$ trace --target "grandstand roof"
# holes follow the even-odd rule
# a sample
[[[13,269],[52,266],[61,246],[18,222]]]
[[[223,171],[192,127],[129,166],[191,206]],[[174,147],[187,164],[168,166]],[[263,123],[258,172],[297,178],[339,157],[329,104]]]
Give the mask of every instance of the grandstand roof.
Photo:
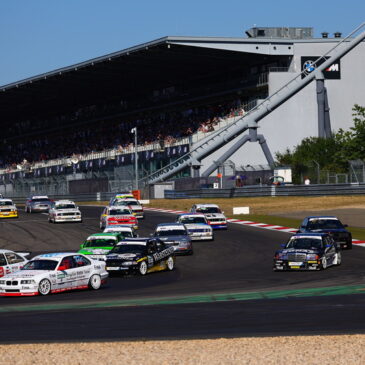
[[[100,57],[45,73],[0,87],[0,107],[2,114],[7,120],[19,117],[27,117],[41,109],[48,109],[54,111],[72,109],[77,105],[89,105],[100,102],[105,98],[121,100],[125,94],[138,96],[141,89],[154,91],[161,85],[174,85],[177,79],[188,83],[192,78],[200,77],[202,81],[206,75],[212,76],[216,72],[242,70],[243,65],[248,67],[259,65],[269,58],[292,55],[293,51],[291,45],[299,40],[277,39],[202,37],[166,37],[132,47]]]

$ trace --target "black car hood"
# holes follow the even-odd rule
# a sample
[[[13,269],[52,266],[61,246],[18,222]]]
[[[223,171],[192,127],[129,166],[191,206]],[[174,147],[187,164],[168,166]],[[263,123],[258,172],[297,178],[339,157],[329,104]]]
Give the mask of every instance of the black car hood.
[[[139,253],[111,253],[106,256],[106,260],[117,260],[126,261],[137,260],[143,257],[144,257],[144,255]]]
[[[338,229],[321,229],[311,230],[308,232],[317,233],[350,233],[344,228],[340,228]]]
[[[288,248],[290,249],[285,249],[277,251],[278,253],[287,254],[291,253],[308,254],[319,254],[323,252],[323,250],[317,249],[302,249]]]

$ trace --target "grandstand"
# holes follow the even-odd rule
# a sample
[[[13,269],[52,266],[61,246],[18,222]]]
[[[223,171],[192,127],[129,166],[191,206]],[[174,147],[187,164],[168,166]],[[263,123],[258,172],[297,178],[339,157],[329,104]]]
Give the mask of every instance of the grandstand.
[[[256,28],[247,32],[249,38],[166,37],[111,54],[0,87],[0,107],[3,130],[0,148],[0,191],[25,193],[39,190],[44,183],[58,193],[69,192],[72,180],[100,180],[102,185],[94,184],[95,189],[117,190],[133,184],[134,150],[132,128],[138,127],[138,150],[139,178],[148,175],[187,152],[206,136],[240,117],[302,70],[303,62],[321,55],[339,41],[340,37],[313,39],[311,28],[282,29]],[[315,86],[309,86],[284,106],[266,118],[262,129],[272,151],[278,151],[297,143],[304,137],[317,134],[316,95]],[[362,44],[353,54],[345,56],[326,82],[330,101],[332,128],[345,127],[344,120],[350,125],[351,108],[355,102],[361,103],[359,92],[365,80],[363,74],[353,75],[354,65],[358,65],[363,56],[364,48]],[[257,145],[251,144],[236,153],[231,159],[236,166],[267,162]],[[184,168],[177,176],[191,176],[191,168]],[[208,165],[219,155],[213,154],[201,163]],[[287,130],[285,139],[278,130]],[[342,87],[341,92],[336,89],[340,79]],[[349,93],[342,92],[347,86]]]

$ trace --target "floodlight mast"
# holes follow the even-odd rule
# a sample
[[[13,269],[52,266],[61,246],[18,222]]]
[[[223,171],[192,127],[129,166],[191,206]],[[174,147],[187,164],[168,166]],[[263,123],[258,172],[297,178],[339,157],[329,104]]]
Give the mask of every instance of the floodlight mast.
[[[165,180],[185,168],[190,166],[197,161],[199,162],[212,153],[218,150],[226,144],[240,136],[244,132],[252,125],[256,123],[265,117],[297,93],[316,78],[320,73],[349,52],[365,39],[365,30],[350,41],[349,38],[365,26],[365,21],[329,51],[314,62],[314,66],[323,61],[323,63],[319,64],[313,72],[307,73],[303,71],[277,91],[251,110],[244,116],[240,118],[231,124],[217,131],[203,140],[199,145],[180,158],[151,174],[146,179],[147,184],[154,183]],[[231,151],[232,155],[236,151]]]

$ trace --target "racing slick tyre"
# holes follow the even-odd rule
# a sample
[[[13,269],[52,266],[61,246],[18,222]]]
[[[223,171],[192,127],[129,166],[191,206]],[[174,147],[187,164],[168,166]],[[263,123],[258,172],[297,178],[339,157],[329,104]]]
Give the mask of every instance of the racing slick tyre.
[[[321,270],[325,270],[327,267],[327,261],[326,257],[323,257],[322,260],[321,266]]]
[[[148,267],[146,261],[142,261],[139,266],[138,269],[139,273],[142,275],[146,275],[148,270]]]
[[[335,265],[339,266],[340,264],[341,266],[342,259],[341,252],[337,252],[336,254]]]
[[[88,285],[89,289],[98,290],[101,286],[101,277],[99,275],[95,274],[90,277]]]
[[[175,262],[173,257],[170,256],[166,261],[166,266],[168,271],[172,271],[173,270],[175,266]]]
[[[51,291],[51,283],[48,279],[44,279],[40,281],[38,289],[39,294],[43,296],[48,295]]]

